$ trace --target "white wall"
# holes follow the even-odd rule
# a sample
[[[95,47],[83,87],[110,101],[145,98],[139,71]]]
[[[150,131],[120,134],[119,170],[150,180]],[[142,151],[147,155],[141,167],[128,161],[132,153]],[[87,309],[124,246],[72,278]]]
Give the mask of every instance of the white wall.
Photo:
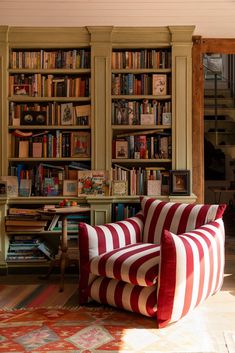
[[[131,26],[157,26],[180,25],[196,25],[195,34],[205,37],[231,38],[235,38],[235,0],[127,0],[42,0],[0,0],[0,25],[21,26],[75,26],[98,25]]]

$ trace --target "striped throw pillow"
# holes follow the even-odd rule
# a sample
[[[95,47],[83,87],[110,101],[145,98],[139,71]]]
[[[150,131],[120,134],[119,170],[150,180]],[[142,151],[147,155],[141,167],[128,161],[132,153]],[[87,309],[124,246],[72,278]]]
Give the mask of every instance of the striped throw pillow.
[[[164,231],[161,243],[161,256],[158,293],[157,306],[157,313],[158,325],[160,328],[177,321],[183,317],[205,299],[218,291],[221,287],[223,282],[224,266],[224,226],[222,218],[214,221],[202,226],[195,230],[180,235],[176,235],[168,231]]]
[[[143,242],[159,244],[164,230],[168,230],[176,234],[181,234],[197,228],[216,219],[221,218],[226,207],[226,204],[217,205],[195,204],[191,204],[171,202],[166,202],[155,199],[156,198],[143,197],[141,201],[141,206],[144,213],[144,223]]]

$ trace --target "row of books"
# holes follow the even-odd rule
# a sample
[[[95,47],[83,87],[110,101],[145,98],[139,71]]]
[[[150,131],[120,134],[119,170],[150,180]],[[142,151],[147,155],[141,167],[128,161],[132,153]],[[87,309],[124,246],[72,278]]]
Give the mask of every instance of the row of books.
[[[112,73],[112,95],[151,95],[162,96],[170,94],[170,88],[169,79],[166,74],[131,74],[133,73],[125,74],[116,74]]]
[[[142,101],[115,100],[112,103],[112,124],[117,125],[171,125],[171,101],[164,101],[148,100],[146,99]]]
[[[86,158],[90,158],[91,148],[90,150],[91,140],[91,133],[88,131],[67,131],[55,130],[51,132],[46,131],[42,133],[34,134],[32,136],[26,137],[15,136],[13,132],[12,147],[12,156],[18,158],[27,158],[31,157],[36,158],[64,158],[69,157]]]
[[[140,207],[139,204],[135,204],[131,205],[127,204],[119,203],[113,206],[112,218],[113,222],[120,221],[126,219],[126,218],[135,216],[137,212],[138,212]]]
[[[114,51],[112,53],[112,69],[131,69],[152,68],[162,68],[162,69],[171,67],[171,51],[166,49],[142,49],[136,50],[126,50],[120,51],[122,50]]]
[[[154,195],[152,196],[161,195],[169,195],[170,180],[169,171],[164,169],[163,167],[157,168],[159,167],[150,167],[144,168],[138,167],[134,167],[131,169],[121,166],[117,165],[113,167],[112,172],[113,180],[122,180],[127,182],[128,186],[128,194],[132,196],[139,195]]]
[[[43,121],[43,125],[60,125],[89,126],[90,124],[91,107],[90,104],[75,104],[70,102],[64,103],[53,102],[45,103],[27,103],[21,104],[14,102],[10,102],[9,109],[9,126],[32,125],[41,125],[41,123],[37,118],[41,115],[45,115],[45,121]]]
[[[41,97],[90,97],[90,77],[84,76],[80,77],[78,76],[74,77],[54,75],[42,75],[38,73],[32,75],[30,74],[17,74],[9,76],[9,96],[18,96]]]
[[[113,158],[116,159],[171,159],[171,146],[172,142],[171,135],[167,134],[163,132],[164,133],[156,133],[151,135],[143,134],[135,135],[134,133],[127,136],[121,136],[116,138],[113,142]]]
[[[90,50],[83,48],[80,49],[59,49],[53,50],[49,49],[47,50],[43,49],[35,50],[23,50],[25,51],[17,50],[11,50],[10,55],[10,68],[15,69],[71,69],[90,68]]]

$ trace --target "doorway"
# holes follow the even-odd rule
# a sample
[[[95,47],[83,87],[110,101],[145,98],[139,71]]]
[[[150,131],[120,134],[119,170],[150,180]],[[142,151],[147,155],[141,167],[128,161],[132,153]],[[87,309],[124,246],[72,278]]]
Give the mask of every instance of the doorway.
[[[204,164],[205,160],[204,151],[204,117],[205,111],[204,106],[205,102],[204,95],[204,88],[205,84],[204,75],[204,65],[203,60],[204,56],[213,54],[222,55],[235,54],[235,39],[203,39],[199,36],[195,36],[193,39],[193,48],[192,52],[193,64],[193,152],[193,191],[197,198],[197,203],[203,203],[206,201],[205,184],[205,175]]]

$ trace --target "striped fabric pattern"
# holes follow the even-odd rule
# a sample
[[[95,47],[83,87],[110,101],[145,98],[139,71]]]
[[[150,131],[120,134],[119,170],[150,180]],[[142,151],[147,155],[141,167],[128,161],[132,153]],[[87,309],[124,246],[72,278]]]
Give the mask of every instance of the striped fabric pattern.
[[[96,275],[121,280],[128,283],[136,284],[142,286],[151,286],[157,282],[158,272],[160,257],[160,246],[153,244],[138,243],[126,246],[119,249],[116,249],[99,256],[93,258],[90,263],[90,272]]]
[[[164,230],[168,230],[176,234],[181,234],[190,231],[210,222],[222,217],[226,206],[225,204],[217,205],[195,204],[191,204],[170,202],[166,202],[153,198],[143,197],[141,201],[141,206],[144,213],[144,224],[143,242],[159,244]]]
[[[180,319],[208,297],[217,292],[221,287],[223,282],[224,266],[224,225],[222,219],[218,219],[190,232],[180,235],[176,235],[166,230],[162,238],[161,245],[161,257],[158,294],[157,304],[158,308],[157,315],[159,327],[163,327]]]
[[[100,303],[107,304],[130,311],[142,314],[146,316],[156,316],[157,289],[157,285],[145,287],[138,286],[121,281],[102,277],[99,277],[91,284],[89,294],[93,299]]]
[[[88,300],[88,296],[87,292],[89,283],[94,280],[95,276],[90,273],[89,268],[89,263],[92,258],[113,250],[130,244],[134,244],[142,241],[143,225],[143,213],[141,210],[136,216],[128,218],[123,221],[97,226],[93,226],[81,222],[79,226],[80,230],[79,238],[80,262],[79,296],[79,304],[85,304]]]

